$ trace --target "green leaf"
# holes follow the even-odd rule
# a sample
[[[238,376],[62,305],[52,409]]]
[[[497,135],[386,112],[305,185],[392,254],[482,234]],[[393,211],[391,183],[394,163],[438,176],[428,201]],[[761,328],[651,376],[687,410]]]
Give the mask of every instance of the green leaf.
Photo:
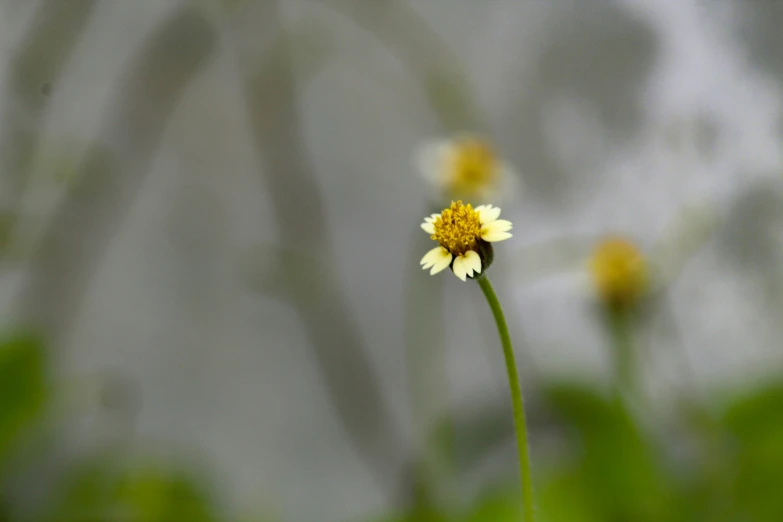
[[[99,457],[82,462],[77,468],[71,471],[64,481],[61,497],[56,503],[51,517],[46,520],[63,521],[81,519],[92,517],[96,518],[110,511],[116,499],[118,486],[118,478],[117,471],[112,464],[112,459],[105,457]]]
[[[740,394],[729,400],[722,416],[722,422],[729,431],[744,441],[748,441],[766,433],[769,428],[783,425],[783,418],[780,414],[783,410],[783,382],[772,382],[757,388]]]
[[[169,474],[157,469],[147,469],[133,474],[125,484],[120,497],[120,505],[137,515],[138,519],[147,522],[166,522],[178,520],[186,520],[190,522],[210,522],[216,519],[212,512],[212,508],[208,503],[202,491],[187,477],[178,473]]]
[[[542,515],[541,519],[546,522],[603,522],[602,516],[591,495],[590,487],[586,487],[584,478],[577,469],[570,468],[559,470],[549,470],[545,480],[539,481],[540,485],[535,492],[539,510]]]
[[[481,496],[476,504],[460,522],[484,522],[488,521],[497,522],[518,522],[522,520],[522,509],[521,492],[518,486],[492,490]]]
[[[726,470],[737,519],[751,520],[761,522],[778,522],[783,515],[783,497],[780,493],[783,482],[783,400],[783,382],[773,382],[743,394],[729,403],[721,417],[721,422],[728,438],[720,448],[726,453]]]
[[[591,388],[574,384],[553,385],[544,390],[546,400],[566,425],[570,434],[567,455],[559,471],[545,481],[544,489],[549,490],[542,511],[553,520],[571,520],[564,503],[581,506],[578,521],[611,521],[660,522],[674,519],[674,492],[660,463],[661,458],[640,430],[619,400],[605,396]],[[563,497],[558,499],[551,491],[560,491]]]
[[[34,425],[41,415],[47,395],[43,344],[37,336],[19,333],[7,338],[0,344],[0,463],[6,462],[23,433]]]
[[[504,443],[513,441],[514,433],[513,420],[509,405],[504,402],[500,404],[491,402],[482,404],[478,408],[466,409],[452,416],[447,415],[435,424],[432,440],[435,447],[441,455],[453,455],[458,472],[463,473],[468,472],[489,453]]]
[[[49,519],[58,522],[69,522],[73,520],[99,520],[118,517],[124,520],[151,522],[171,522],[183,520],[190,522],[211,522],[215,520],[214,510],[205,493],[190,476],[180,471],[156,466],[147,466],[131,469],[121,466],[114,456],[101,456],[84,463],[66,478],[61,497]]]
[[[382,517],[372,519],[372,522],[448,522],[449,518],[447,515],[433,507],[426,507],[424,508],[415,508],[407,513],[383,515]]]

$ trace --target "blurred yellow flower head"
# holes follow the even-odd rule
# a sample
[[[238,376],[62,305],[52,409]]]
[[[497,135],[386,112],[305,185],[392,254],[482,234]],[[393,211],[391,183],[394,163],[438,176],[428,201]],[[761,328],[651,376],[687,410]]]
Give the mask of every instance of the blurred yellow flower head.
[[[610,237],[598,244],[590,260],[590,270],[593,282],[600,297],[605,304],[612,307],[626,307],[633,306],[644,294],[648,288],[649,278],[649,270],[646,260],[634,244],[620,237]]]
[[[488,143],[472,135],[462,135],[451,139],[435,140],[424,144],[417,152],[415,160],[421,173],[442,198],[488,198],[513,191],[516,175],[511,167],[499,158]]]
[[[454,274],[463,281],[468,277],[472,277],[488,267],[492,260],[493,255],[491,243],[505,240],[511,237],[512,222],[499,219],[501,209],[488,204],[474,208],[470,205],[457,200],[439,214],[433,214],[425,219],[421,226],[439,245],[427,253],[420,262],[423,269],[431,269],[432,276],[450,266]]]

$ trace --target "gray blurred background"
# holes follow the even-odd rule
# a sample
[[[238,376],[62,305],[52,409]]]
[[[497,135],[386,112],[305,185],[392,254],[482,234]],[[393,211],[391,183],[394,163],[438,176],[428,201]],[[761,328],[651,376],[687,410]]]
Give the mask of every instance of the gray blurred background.
[[[772,0],[408,0],[1,0],[0,5],[0,163],[4,261],[0,292],[6,324],[24,321],[46,332],[64,384],[111,380],[116,386],[115,409],[74,425],[62,450],[67,455],[111,439],[156,446],[156,452],[195,458],[210,472],[229,513],[269,512],[291,521],[339,521],[383,510],[404,498],[409,465],[420,444],[415,416],[431,421],[456,408],[458,417],[493,409],[507,414],[505,373],[490,317],[475,285],[418,271],[417,261],[429,247],[417,225],[430,211],[429,190],[413,166],[412,153],[423,141],[465,130],[486,135],[521,175],[521,189],[498,203],[515,226],[515,238],[500,245],[492,274],[509,316],[535,428],[535,383],[564,375],[590,381],[607,378],[605,342],[582,266],[595,240],[606,232],[623,233],[651,255],[658,251],[673,275],[659,306],[643,325],[645,388],[664,413],[674,393],[707,389],[725,379],[755,378],[777,368],[781,333],[781,98],[783,2]],[[461,482],[466,493],[481,476],[513,472],[510,419],[502,443]],[[430,351],[445,356],[448,390],[411,399],[417,366],[426,375]],[[533,437],[546,447],[545,429]]]

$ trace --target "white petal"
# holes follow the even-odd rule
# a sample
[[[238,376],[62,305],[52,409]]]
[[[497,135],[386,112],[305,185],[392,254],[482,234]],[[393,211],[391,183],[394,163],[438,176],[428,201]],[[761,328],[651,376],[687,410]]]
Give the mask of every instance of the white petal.
[[[444,184],[444,176],[446,175],[450,156],[453,152],[453,144],[450,140],[439,139],[425,142],[416,151],[414,155],[414,162],[417,168],[426,181],[439,188]]]
[[[433,214],[424,218],[424,222],[420,225],[422,229],[426,232],[431,235],[435,233],[434,224],[435,220],[441,215],[439,214]]]
[[[463,263],[465,273],[468,277],[472,277],[474,272],[474,266],[473,257],[468,255],[475,252],[469,251],[464,254],[463,259]]]
[[[484,235],[482,232],[482,240],[489,242],[496,242],[505,240],[511,238],[513,235],[507,232],[496,231],[492,231]]]
[[[481,229],[481,233],[485,234],[493,232],[506,232],[512,229],[513,225],[510,221],[506,220],[496,220],[484,225]]]
[[[426,221],[420,225],[422,229],[426,232],[431,235],[435,233],[434,223]]]
[[[492,205],[487,205],[486,208],[479,211],[479,218],[481,223],[485,225],[494,221],[497,220],[501,213],[501,209],[497,207],[493,207]]]
[[[469,251],[464,254],[464,264],[466,268],[466,272],[468,276],[473,276],[475,269],[475,261],[478,260],[479,262],[479,269],[480,267],[480,259],[477,253],[473,251]]]
[[[446,249],[441,246],[439,246],[427,252],[421,260],[419,264],[423,265],[423,269],[427,269],[436,264],[444,259],[444,253],[450,255]]]
[[[490,206],[492,205],[480,205],[476,207],[475,206],[474,210],[480,213],[492,207]]]
[[[524,191],[524,184],[521,175],[516,171],[514,167],[507,163],[503,162],[499,168],[499,176],[498,189],[499,193],[511,198],[518,197],[520,193]]]
[[[426,270],[430,268],[435,264],[437,263],[437,260],[432,258],[428,258],[430,259],[420,261],[420,264],[423,270]]]
[[[432,268],[430,274],[434,275],[447,268],[450,266],[452,258],[451,254],[447,252],[447,257],[442,258],[442,260],[435,264]]]
[[[489,200],[502,203],[518,198],[524,189],[524,184],[519,175],[512,167],[502,162],[497,168],[497,180],[493,183],[478,187],[473,197],[478,200]],[[486,207],[490,207],[493,205],[482,205]]]
[[[464,256],[458,256],[454,261],[453,267],[453,271],[456,276],[463,281],[466,281],[468,266],[468,262]]]
[[[482,264],[481,259],[478,253],[474,251],[468,251],[465,255],[465,259],[466,259],[471,270],[476,274],[481,273]]]

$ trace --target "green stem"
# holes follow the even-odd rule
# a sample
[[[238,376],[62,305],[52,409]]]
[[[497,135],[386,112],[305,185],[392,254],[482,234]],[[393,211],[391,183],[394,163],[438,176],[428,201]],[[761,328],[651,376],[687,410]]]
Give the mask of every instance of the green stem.
[[[509,381],[513,410],[519,459],[524,515],[523,522],[534,522],[534,510],[532,480],[527,437],[526,421],[520,384],[512,345],[507,324],[500,303],[488,278],[483,274],[476,278],[489,304],[496,322],[505,358]]]
[[[620,396],[624,395],[631,399],[635,391],[633,387],[634,375],[634,353],[631,314],[629,309],[608,309],[608,320],[612,338],[612,342],[615,390]]]

